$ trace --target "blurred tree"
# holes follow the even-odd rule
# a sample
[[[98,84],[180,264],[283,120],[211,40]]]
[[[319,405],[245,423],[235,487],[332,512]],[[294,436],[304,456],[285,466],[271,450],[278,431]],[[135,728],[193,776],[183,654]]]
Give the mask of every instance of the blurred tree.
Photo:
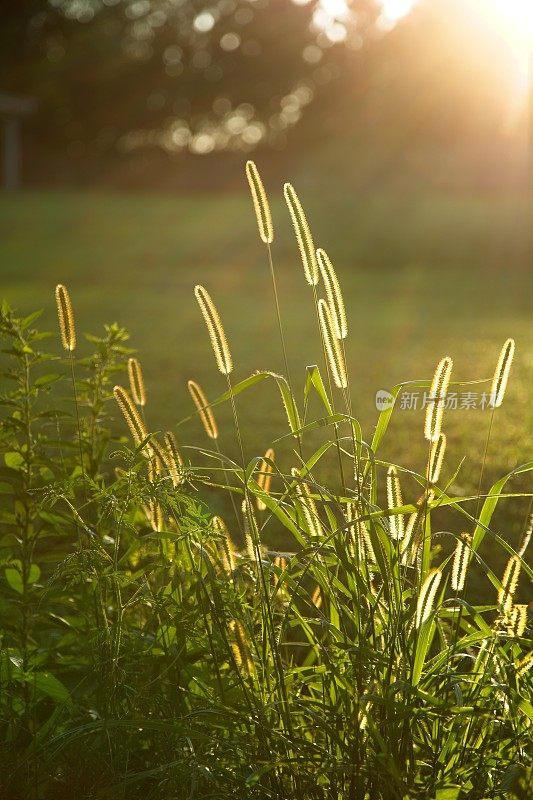
[[[320,85],[335,76],[334,53],[347,35],[361,37],[374,25],[378,12],[374,0],[353,0],[350,9],[341,2],[272,0],[36,0],[3,0],[0,10],[0,83],[3,89],[37,97],[41,107],[33,128],[39,132],[41,146],[54,150],[68,148],[69,153],[108,152],[118,146],[128,151],[144,145],[160,145],[171,151],[185,147],[199,154],[217,149],[251,148],[264,140],[275,144],[283,141],[285,130],[298,122],[304,107],[312,100],[316,80]]]

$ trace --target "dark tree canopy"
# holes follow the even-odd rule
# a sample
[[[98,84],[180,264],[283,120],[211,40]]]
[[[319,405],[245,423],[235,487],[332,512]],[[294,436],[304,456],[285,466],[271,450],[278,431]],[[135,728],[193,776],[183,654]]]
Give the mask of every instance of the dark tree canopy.
[[[0,34],[2,88],[36,96],[40,103],[39,127],[43,143],[56,147],[111,149],[117,146],[130,150],[147,143],[161,145],[171,151],[186,147],[201,154],[216,149],[250,148],[264,141],[275,144],[297,122],[314,95],[316,85],[322,85],[336,74],[332,64],[341,39],[357,40],[371,28],[378,12],[372,0],[354,0],[355,11],[342,21],[331,18],[329,30],[317,0],[301,5],[288,0],[73,0],[7,0],[2,4]]]

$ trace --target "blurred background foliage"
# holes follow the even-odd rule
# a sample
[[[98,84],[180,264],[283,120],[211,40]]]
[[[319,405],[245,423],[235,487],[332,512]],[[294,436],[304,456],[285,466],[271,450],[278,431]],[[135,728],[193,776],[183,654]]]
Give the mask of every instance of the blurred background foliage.
[[[25,171],[28,182],[77,184],[160,189],[229,187],[239,181],[243,154],[258,150],[255,157],[268,162],[269,173],[284,174],[304,163],[306,175],[323,176],[328,170],[341,168],[344,176],[361,184],[403,174],[415,182],[494,187],[526,184],[529,129],[525,64],[514,39],[500,30],[498,18],[482,13],[479,0],[193,0],[4,0],[0,14],[0,90],[37,98],[38,112],[25,123]]]

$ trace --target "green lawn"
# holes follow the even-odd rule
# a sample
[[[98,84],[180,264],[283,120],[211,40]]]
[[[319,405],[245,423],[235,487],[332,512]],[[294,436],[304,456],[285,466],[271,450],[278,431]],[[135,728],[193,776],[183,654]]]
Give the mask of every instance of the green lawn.
[[[53,288],[60,281],[70,288],[80,332],[95,332],[103,322],[116,320],[128,328],[143,365],[149,393],[148,418],[153,427],[171,426],[190,411],[186,380],[196,378],[211,398],[225,390],[224,379],[217,373],[207,337],[192,291],[195,283],[204,283],[218,304],[234,356],[236,381],[257,369],[282,370],[266,254],[258,238],[248,194],[194,195],[187,197],[34,192],[0,197],[2,295],[23,313],[44,306],[46,325],[56,326]],[[323,192],[321,187],[306,186],[300,191],[318,245],[325,247],[336,266],[348,308],[350,330],[347,348],[354,409],[369,440],[376,418],[375,391],[409,379],[430,378],[437,361],[446,353],[454,357],[456,381],[491,377],[501,345],[508,336],[516,338],[517,354],[506,401],[496,416],[487,480],[532,457],[533,411],[529,401],[533,375],[533,274],[529,258],[533,248],[525,198],[442,193],[425,196],[390,191],[352,199],[344,193]],[[311,291],[305,282],[284,205],[278,194],[273,203],[276,238],[274,252],[293,379],[303,385],[305,364],[321,363]],[[449,477],[464,457],[465,462],[456,482],[459,490],[472,490],[479,478],[479,464],[489,422],[488,411],[450,411],[444,424],[450,438],[445,471]],[[247,455],[259,454],[284,428],[284,416],[274,387],[258,388],[238,398]],[[426,454],[422,411],[396,411],[384,454],[404,466],[422,470]],[[506,535],[515,542],[522,526],[527,505],[521,500],[501,513]],[[203,443],[202,430],[195,421],[178,432],[182,444]],[[229,408],[218,411],[224,446],[234,448]]]

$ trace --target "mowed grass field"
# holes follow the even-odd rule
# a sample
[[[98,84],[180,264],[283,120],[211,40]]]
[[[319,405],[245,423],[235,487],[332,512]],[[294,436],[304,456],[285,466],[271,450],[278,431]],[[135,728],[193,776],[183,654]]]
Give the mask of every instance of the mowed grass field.
[[[149,395],[147,415],[151,428],[171,428],[192,410],[185,382],[194,377],[212,399],[225,390],[225,379],[217,372],[205,328],[192,290],[200,282],[210,291],[220,310],[234,358],[236,382],[258,369],[283,370],[266,254],[260,242],[249,197],[244,188],[241,194],[163,196],[60,192],[24,192],[0,197],[1,295],[23,314],[44,307],[43,326],[56,328],[53,290],[58,281],[70,288],[80,337],[79,355],[90,352],[81,332],[97,332],[105,322],[117,321],[128,329],[143,366]],[[315,185],[297,186],[318,245],[326,249],[336,267],[345,297],[350,328],[347,349],[353,407],[369,442],[376,420],[375,393],[405,380],[430,379],[438,359],[447,354],[453,357],[455,381],[490,379],[503,341],[509,336],[516,338],[517,352],[506,399],[495,417],[484,484],[532,457],[533,316],[531,312],[533,243],[527,198],[514,195],[478,195],[440,191],[429,195],[390,190],[356,198]],[[272,196],[276,240],[273,249],[293,382],[302,391],[306,364],[323,364],[311,291],[305,281],[281,191]],[[449,441],[443,478],[449,479],[464,459],[451,491],[476,493],[490,412],[472,409],[447,412],[445,427]],[[247,457],[258,455],[287,428],[276,386],[263,383],[237,398]],[[427,455],[422,410],[396,410],[381,456],[422,473]],[[503,501],[497,518],[500,531],[516,544],[525,520],[527,500]],[[222,448],[237,456],[230,408],[218,409]],[[207,444],[197,419],[175,430],[183,446]],[[279,446],[282,469],[292,466],[287,442]],[[416,485],[406,479],[405,502],[416,500]],[[532,487],[515,480],[508,489],[530,491]]]

